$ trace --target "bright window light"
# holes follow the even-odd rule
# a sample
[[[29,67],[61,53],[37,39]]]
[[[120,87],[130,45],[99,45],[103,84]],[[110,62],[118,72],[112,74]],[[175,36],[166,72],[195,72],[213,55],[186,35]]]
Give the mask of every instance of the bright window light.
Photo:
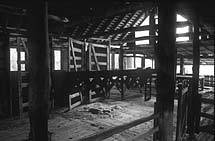
[[[177,13],[176,20],[178,22],[184,22],[188,20],[182,16],[178,14]]]
[[[142,60],[141,58],[137,57],[135,59],[135,67],[137,68],[141,68]]]
[[[180,65],[177,65],[176,69],[176,73],[179,74],[180,72]]]
[[[146,31],[139,31],[135,32],[135,37],[138,37],[149,36],[149,30],[144,30]]]
[[[145,20],[141,23],[141,26],[148,25],[149,25],[149,16],[147,16]]]
[[[21,64],[21,71],[25,71],[25,64]]]
[[[136,45],[149,44],[149,40],[139,40],[141,41],[136,41],[135,43]]]
[[[146,31],[139,31],[135,32],[135,36],[136,38],[139,37],[149,36],[149,30],[144,30]],[[136,45],[145,44],[149,44],[149,40],[139,40],[141,41],[136,41],[135,43]]]
[[[152,69],[152,60],[150,59],[145,59],[145,68],[151,67]]]
[[[158,15],[155,15],[155,24],[158,24]]]
[[[192,65],[184,65],[184,70],[185,68],[184,73],[187,74],[192,74],[193,73],[192,70]]]
[[[20,59],[21,61],[25,61],[25,52],[20,52]]]
[[[126,62],[127,69],[134,69],[134,57],[127,57],[127,64]]]
[[[61,70],[61,51],[59,50],[54,50],[54,70]]]
[[[115,69],[119,69],[119,54],[115,54],[115,60],[114,58],[115,62],[115,67],[114,65]]]
[[[214,75],[214,66],[212,65],[200,65],[200,70],[199,71],[200,75]]]
[[[187,36],[183,36],[185,37],[177,37],[176,40],[177,42],[184,41],[188,41],[189,39],[189,37]]]
[[[120,46],[116,45],[112,45],[109,47],[114,48],[120,48]]]
[[[185,26],[185,27],[176,28],[176,34],[181,34],[190,32],[189,31],[189,26]]]
[[[135,36],[136,38],[139,37],[149,36],[149,30],[144,30],[146,31],[139,31],[135,32]],[[139,40],[141,41],[136,41],[135,44],[138,45],[145,44],[149,44],[149,40]],[[147,17],[141,24],[141,26],[149,25],[149,16],[147,16]]]
[[[18,71],[17,58],[17,49],[15,48],[10,48],[10,71]]]

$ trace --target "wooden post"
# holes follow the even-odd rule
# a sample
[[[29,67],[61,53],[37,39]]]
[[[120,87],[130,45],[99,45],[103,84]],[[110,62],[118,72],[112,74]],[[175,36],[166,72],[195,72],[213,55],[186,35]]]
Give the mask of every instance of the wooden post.
[[[72,39],[69,38],[69,43],[71,48],[72,54],[73,63],[75,72],[77,72],[77,68],[76,59],[74,48],[73,42]]]
[[[10,92],[10,56],[9,39],[9,34],[8,34],[5,29],[3,33],[0,33],[0,116],[1,114],[5,114],[8,116],[9,114],[12,115],[12,96]]]
[[[153,10],[152,8],[150,12],[149,23],[150,26],[149,35],[152,36],[149,41],[150,45],[152,45],[154,48],[154,50],[156,46],[155,33],[155,17],[154,19],[155,14],[155,10],[153,7]],[[155,67],[155,63],[153,61],[153,56],[152,59],[152,70],[154,65]]]
[[[154,69],[154,66],[153,68],[154,64],[154,60],[155,59],[151,58],[152,64],[152,69]]]
[[[96,55],[95,48],[93,45],[91,47],[93,55],[96,68],[97,71],[100,71],[100,68],[98,60]]]
[[[115,53],[113,51],[112,56],[111,60],[112,58],[111,62],[112,60],[112,70],[115,70]]]
[[[107,52],[107,70],[110,70],[110,52],[111,44],[111,40],[108,41]]]
[[[198,14],[197,16],[195,15],[199,13],[195,13],[193,18],[194,24],[194,28],[193,45],[193,72],[192,85],[192,89],[191,100],[189,113],[188,118],[188,132],[190,136],[190,138],[193,138],[194,136],[196,125],[195,126],[196,118],[197,109],[196,106],[196,99],[198,95],[198,90],[199,78],[199,74],[200,56],[200,49],[199,32],[199,23]]]
[[[22,88],[21,84],[22,86],[21,82],[22,83],[21,68],[21,54],[20,56],[21,52],[21,47],[20,45],[21,37],[18,37],[16,38],[17,42],[17,59],[18,73],[17,71],[18,75],[18,89],[19,103],[19,116],[21,119],[23,112],[23,108],[22,103],[23,105],[22,92]]]
[[[48,5],[46,1],[42,0],[38,0],[36,1],[32,1],[28,8],[28,12],[27,14],[29,22],[28,28],[29,38],[29,70],[30,76],[29,107],[29,115],[31,128],[30,137],[32,137],[33,141],[38,141],[42,140],[44,141],[48,141],[48,107],[49,103],[50,85],[50,58],[49,53],[48,30]]]
[[[183,75],[184,73],[184,58],[182,57],[180,57],[180,74]]]
[[[157,60],[157,86],[156,84],[157,90],[157,95],[156,100],[159,108],[158,111],[160,113],[159,126],[159,136],[160,134],[159,140],[162,141],[172,141],[173,139],[173,112],[174,102],[175,84],[176,54],[175,39],[176,21],[175,4],[173,1],[169,0],[168,1],[164,3],[159,1],[158,6],[158,12],[159,22],[158,20],[159,25],[158,32],[159,30],[158,37],[158,46],[155,51],[156,56]]]
[[[141,68],[145,68],[145,54],[142,58],[141,64]]]
[[[89,58],[88,63],[88,70],[91,71],[92,69],[92,51],[91,53],[92,45],[90,43],[89,45],[88,48],[89,46],[88,51],[88,60]]]
[[[53,83],[54,85],[53,80],[54,65],[54,52],[53,48],[52,39],[53,38],[50,34],[49,39],[49,47],[50,51],[49,49],[50,59],[50,86],[51,86],[50,90],[51,88],[50,93],[50,110],[53,109],[54,109],[54,90]],[[61,54],[63,50],[61,48]],[[61,68],[63,68],[62,66],[62,62],[61,64]]]
[[[70,37],[68,37],[68,72],[72,71],[71,70],[71,50]]]
[[[124,55],[123,51],[123,47],[121,44],[120,48],[119,59],[119,68],[122,72],[123,68],[123,53]],[[120,77],[121,77],[120,85],[121,91],[121,100],[125,99],[124,98],[124,90],[123,85],[124,81],[123,78],[124,80],[122,73]]]
[[[87,65],[86,67],[87,62],[87,58],[86,53],[87,43],[85,38],[84,41],[84,45],[82,47],[82,51],[81,55],[82,53],[81,62],[81,69],[82,71],[86,71]]]

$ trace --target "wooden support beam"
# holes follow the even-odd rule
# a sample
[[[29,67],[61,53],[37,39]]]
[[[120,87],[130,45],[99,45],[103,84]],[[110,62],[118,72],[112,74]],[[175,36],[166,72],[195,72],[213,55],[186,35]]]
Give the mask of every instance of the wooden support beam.
[[[173,113],[174,101],[175,85],[176,53],[175,38],[176,18],[175,5],[174,1],[169,0],[166,2],[160,2],[159,0],[158,7],[158,17],[159,17],[158,21],[159,27],[158,26],[159,31],[158,36],[158,45],[155,51],[155,54],[157,58],[157,64],[156,68],[157,72],[157,86],[156,84],[157,92],[157,96],[156,98],[158,106],[159,107],[158,112],[160,113],[159,126],[159,140],[162,141],[169,141],[173,140]]]
[[[8,34],[5,30],[4,32],[0,33],[0,115],[4,115],[4,113],[7,117],[10,113],[11,116],[13,111],[12,106],[12,96],[10,92],[10,56],[9,39],[9,32]]]
[[[111,57],[112,65],[111,63],[112,67],[112,70],[115,70],[115,53],[113,51],[112,55],[112,59]]]
[[[157,28],[155,28],[156,24],[155,23],[155,17],[154,19],[155,15],[155,9],[153,9],[150,11],[149,24],[150,26],[149,35],[153,36],[157,36],[156,35],[155,33]],[[150,38],[149,43],[151,45],[152,45],[154,51],[156,47],[156,38]],[[152,58],[152,69],[154,65],[154,69],[156,65],[156,58],[154,59]],[[155,62],[153,62],[153,59],[155,61]]]
[[[123,53],[124,55],[123,50],[123,46],[120,46],[119,60],[119,70],[123,70]],[[123,89],[124,78],[122,74],[121,74],[120,78],[121,78],[120,84],[121,92],[121,100],[125,99],[124,98],[124,87]]]
[[[92,50],[91,52],[92,48],[92,45],[90,45],[92,44],[88,45],[88,70],[91,71],[92,69],[92,64],[91,66],[92,62]]]
[[[70,40],[68,36],[68,51],[67,49],[68,55],[68,72],[72,71],[71,70],[70,66],[71,64],[70,58],[71,54],[71,49]]]
[[[29,36],[29,63],[30,83],[29,88],[30,86],[29,97],[29,114],[31,129],[30,134],[33,141],[48,141],[48,111],[50,88],[50,58],[49,54],[50,52],[49,48],[48,35],[48,3],[43,0],[38,0],[36,1],[32,1],[28,7],[28,11],[27,15],[29,20],[28,30]]]
[[[75,49],[73,43],[73,42],[69,37],[69,48],[71,48],[72,54],[73,63],[75,71],[77,72],[77,66],[76,62]]]
[[[84,44],[82,47],[81,55],[82,53],[81,58],[81,65],[82,67],[81,66],[82,71],[86,71],[87,69],[86,70],[87,66],[87,57],[86,53],[87,45],[86,39],[84,39]]]
[[[190,138],[193,138],[194,136],[196,125],[196,116],[198,108],[196,108],[197,104],[198,101],[196,100],[198,95],[198,91],[199,77],[200,57],[200,49],[199,32],[199,20],[198,16],[197,9],[195,9],[196,14],[193,14],[194,29],[193,42],[193,71],[192,86],[191,101],[189,110],[188,123],[188,132],[190,136]]]
[[[132,43],[136,41],[145,40],[149,40],[153,38],[156,38],[156,36],[143,36],[145,37],[140,37],[128,39],[125,39],[117,41],[112,41],[112,44],[121,44],[128,43]]]
[[[103,131],[99,133],[96,133],[92,135],[86,137],[78,140],[79,141],[92,141],[90,140],[97,141],[101,141],[109,137],[115,135],[113,134],[117,134],[128,129],[138,125],[149,121],[158,117],[158,114],[152,114],[154,115],[150,115],[150,116],[135,120],[129,123],[125,123],[125,124],[114,127],[111,128]],[[140,136],[139,137],[138,141],[139,139],[140,141],[140,137],[146,137],[145,135],[148,135],[152,134],[159,129],[155,128],[151,130],[150,128],[149,132],[150,133],[148,133],[144,135]]]
[[[23,103],[22,94],[22,89],[21,85],[22,81],[21,72],[21,54],[20,56],[21,48],[20,44],[21,40],[20,37],[16,37],[17,45],[17,63],[18,77],[18,95],[19,99],[18,97],[19,103],[19,115],[21,119],[23,112],[23,110],[22,103],[23,105],[22,101]]]
[[[107,70],[110,70],[110,53],[111,45],[111,41],[109,39],[107,49]]]
[[[180,57],[180,74],[183,75],[184,73],[184,58],[182,57]]]
[[[95,63],[97,70],[98,71],[100,71],[100,69],[98,61],[95,50],[95,48],[96,47],[92,46],[92,51]]]
[[[105,36],[109,35],[125,33],[130,32],[141,31],[146,30],[150,30],[150,28],[157,29],[158,27],[158,25],[148,26],[150,25],[146,25],[144,26],[139,26],[135,27],[123,28],[117,30],[113,30],[106,32],[101,32],[94,34],[90,35],[92,36],[85,37],[87,38],[94,37]],[[183,27],[189,25],[190,25],[192,24],[188,21],[184,22],[179,22],[175,23],[177,24],[177,27]]]
[[[141,68],[145,68],[145,54],[142,58],[141,63]]]

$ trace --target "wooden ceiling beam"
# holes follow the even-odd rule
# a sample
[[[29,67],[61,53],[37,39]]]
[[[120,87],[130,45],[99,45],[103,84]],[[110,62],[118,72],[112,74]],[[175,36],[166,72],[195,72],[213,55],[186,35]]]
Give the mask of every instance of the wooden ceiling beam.
[[[150,28],[150,26],[148,25],[144,26],[139,26],[135,27],[123,28],[116,30],[114,30],[106,32],[101,31],[101,32],[94,34],[89,35],[87,36],[83,36],[83,38],[97,37],[101,36],[105,36],[109,35],[118,34],[130,32],[141,31],[145,30],[149,30]],[[181,27],[189,25],[191,25],[190,22],[178,22],[176,23],[177,27]],[[158,25],[155,25],[154,29],[155,27],[157,30],[158,26]]]

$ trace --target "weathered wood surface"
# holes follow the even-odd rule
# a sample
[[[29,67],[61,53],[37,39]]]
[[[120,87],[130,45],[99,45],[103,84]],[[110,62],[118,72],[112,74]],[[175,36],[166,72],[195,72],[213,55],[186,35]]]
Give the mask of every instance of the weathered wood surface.
[[[160,2],[158,4],[158,18],[159,16],[158,23],[158,45],[155,50],[155,55],[157,59],[156,67],[157,71],[157,83],[156,87],[157,91],[157,102],[159,108],[157,112],[161,113],[161,117],[159,120],[159,126],[160,136],[159,137],[160,141],[168,141],[173,140],[173,114],[174,100],[175,86],[176,58],[176,49],[175,45],[176,35],[175,31],[176,25],[176,16],[175,5],[174,1],[169,0],[164,3]]]
[[[29,72],[30,76],[29,89],[29,116],[31,125],[30,136],[35,141],[43,140],[44,141],[48,141],[48,115],[49,109],[48,111],[50,88],[50,54],[48,38],[48,3],[42,0],[32,2],[29,6],[27,11],[28,11],[27,15],[29,19],[29,56]]]
[[[127,92],[125,94],[126,99],[130,99],[123,101],[115,101],[121,99],[119,94],[112,94],[111,100],[105,102],[101,102],[104,104],[97,103],[96,105],[89,104],[88,107],[102,107],[106,107],[103,109],[109,109],[114,108],[114,113],[109,115],[103,114],[93,114],[88,112],[84,112],[86,105],[82,105],[81,107],[77,107],[72,110],[68,112],[64,112],[67,108],[56,110],[50,115],[49,124],[49,128],[53,141],[64,141],[73,140],[90,135],[94,134],[118,125],[121,125],[142,117],[148,116],[153,113],[153,103],[156,101],[154,96],[151,101],[145,102],[143,98],[139,94],[132,91],[132,94]],[[28,119],[24,118],[21,120],[13,120],[15,119],[0,121],[0,140],[9,141],[18,141],[27,139],[28,135],[29,128]],[[115,135],[109,138],[103,141],[119,141],[132,139],[139,135],[145,133],[149,128],[153,128],[153,122],[150,121],[145,124],[139,125],[123,132]],[[197,137],[199,139],[195,141],[213,141],[215,136],[201,132]],[[147,141],[151,141],[152,137],[144,139]],[[176,114],[176,111],[173,113]]]
[[[145,117],[150,116],[153,112],[153,101],[149,102],[144,102],[143,98],[138,97],[132,98],[128,101],[120,101],[110,100],[103,103],[93,103],[88,105],[83,105],[72,110],[68,112],[64,112],[64,109],[60,110],[57,110],[50,115],[49,124],[49,131],[51,132],[52,140],[56,141],[60,140],[62,141],[73,140],[97,133],[113,127],[119,125],[125,124],[134,120]],[[21,140],[27,139],[28,131],[28,123],[27,119],[19,123],[22,123],[17,127],[5,130],[0,130],[0,139],[7,141],[12,140],[16,141]],[[153,128],[153,122],[152,121],[145,123],[129,129],[113,136],[105,140],[106,141],[126,140],[134,137],[138,135],[146,132],[149,128]],[[105,114],[106,113],[100,114],[93,114],[86,111],[86,107],[98,107],[96,108],[102,107],[106,110],[110,110],[111,113]],[[130,94],[126,94],[129,96]]]
[[[199,124],[195,122],[197,121],[196,117],[198,117],[198,108],[195,108],[200,104],[197,104],[201,101],[197,101],[198,99],[198,94],[199,80],[199,76],[200,58],[200,49],[199,32],[199,19],[197,11],[197,6],[196,9],[193,9],[193,15],[195,15],[193,18],[194,25],[193,46],[193,62],[192,87],[192,91],[191,95],[192,99],[189,99],[192,101],[190,101],[191,103],[188,109],[189,113],[188,118],[188,133],[190,134],[190,138],[194,137],[195,131],[198,125],[196,124]]]

